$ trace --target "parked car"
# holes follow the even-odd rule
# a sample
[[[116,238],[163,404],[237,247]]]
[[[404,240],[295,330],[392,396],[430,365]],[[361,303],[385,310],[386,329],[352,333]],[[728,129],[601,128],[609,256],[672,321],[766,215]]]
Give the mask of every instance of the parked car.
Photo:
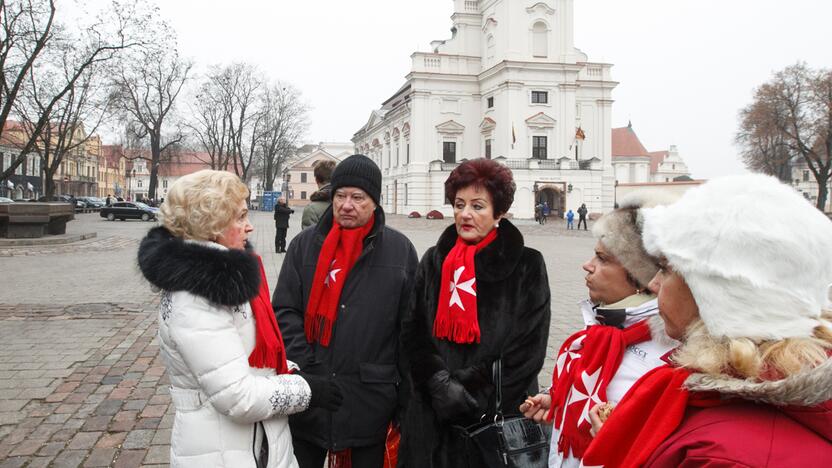
[[[14,200],[13,200],[9,198],[4,197],[0,197],[0,203],[14,203]]]
[[[100,216],[110,221],[117,219],[123,220],[130,219],[140,219],[143,221],[156,220],[158,210],[154,211],[154,209],[142,203],[136,202],[117,202],[108,207],[106,206],[100,209]]]
[[[99,211],[101,208],[105,206],[105,202],[99,198],[93,197],[78,197],[78,200],[85,202],[85,211],[95,212]]]
[[[37,200],[40,202],[52,201],[53,202],[64,202],[69,203],[73,205],[76,212],[83,212],[86,208],[86,203],[77,199],[71,195],[61,194],[63,195],[53,195],[49,201],[46,196],[42,196]]]

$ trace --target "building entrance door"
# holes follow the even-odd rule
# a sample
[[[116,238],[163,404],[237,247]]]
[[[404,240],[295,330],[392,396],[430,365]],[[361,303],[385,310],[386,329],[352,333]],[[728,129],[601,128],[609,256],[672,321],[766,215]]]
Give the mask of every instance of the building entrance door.
[[[565,208],[565,197],[561,191],[554,187],[550,186],[542,189],[538,194],[538,198],[537,203],[541,203],[546,202],[550,209],[549,217],[556,217],[559,219],[563,219]]]

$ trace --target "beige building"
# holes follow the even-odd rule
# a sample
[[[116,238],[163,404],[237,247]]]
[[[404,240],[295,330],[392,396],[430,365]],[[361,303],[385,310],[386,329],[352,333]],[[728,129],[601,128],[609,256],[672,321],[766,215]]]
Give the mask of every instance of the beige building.
[[[98,196],[105,199],[108,195],[125,197],[126,187],[126,158],[121,145],[101,145],[101,156],[98,160]]]
[[[294,163],[287,167],[284,173],[284,183],[287,202],[292,206],[306,206],[309,202],[309,198],[318,188],[313,172],[316,165],[321,161],[330,160],[338,163],[339,159],[334,156],[324,149],[318,148],[307,155],[303,156]]]

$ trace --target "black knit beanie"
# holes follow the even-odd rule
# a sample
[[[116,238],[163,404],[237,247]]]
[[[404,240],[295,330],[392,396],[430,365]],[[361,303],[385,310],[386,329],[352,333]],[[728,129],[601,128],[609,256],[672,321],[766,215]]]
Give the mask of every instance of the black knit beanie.
[[[356,154],[346,158],[337,165],[332,174],[331,183],[331,194],[333,198],[338,188],[343,187],[354,187],[359,188],[366,192],[374,201],[378,206],[381,192],[381,182],[382,178],[380,169],[371,159],[364,155]]]

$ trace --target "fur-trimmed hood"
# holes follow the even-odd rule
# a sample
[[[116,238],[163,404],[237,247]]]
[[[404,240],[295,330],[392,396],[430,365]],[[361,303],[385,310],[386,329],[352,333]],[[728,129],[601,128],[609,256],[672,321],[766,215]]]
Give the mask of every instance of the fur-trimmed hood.
[[[167,291],[186,291],[220,305],[233,306],[248,302],[258,294],[260,282],[260,269],[257,258],[248,244],[246,251],[230,250],[216,244],[207,245],[203,243],[188,241],[175,237],[165,227],[157,227],[150,230],[147,235],[141,242],[138,253],[138,264],[144,277],[154,286]]]
[[[726,397],[737,397],[745,400],[781,406],[790,406],[811,407],[832,400],[832,357],[822,364],[814,368],[777,381],[756,381],[736,378],[726,375],[710,375],[698,373],[692,374],[685,382],[685,387],[693,391],[715,391]]]

